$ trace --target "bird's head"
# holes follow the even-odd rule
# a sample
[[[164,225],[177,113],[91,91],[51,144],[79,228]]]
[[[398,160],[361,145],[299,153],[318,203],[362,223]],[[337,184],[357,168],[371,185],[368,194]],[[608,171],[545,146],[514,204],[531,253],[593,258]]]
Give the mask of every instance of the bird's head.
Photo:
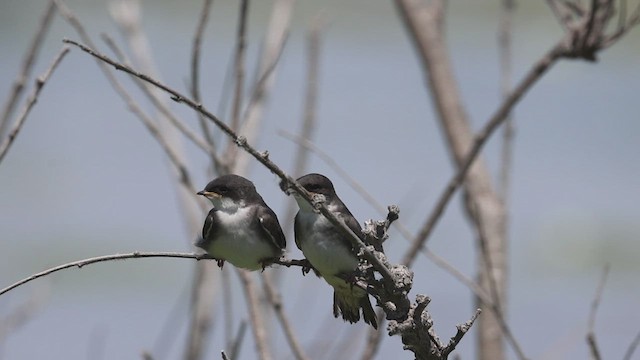
[[[323,175],[315,173],[311,173],[300,177],[297,181],[303,188],[309,192],[311,196],[318,195],[323,195],[326,203],[331,203],[336,195],[334,187],[331,181]],[[310,204],[300,196],[294,195],[298,204],[301,209],[306,209],[310,207]]]
[[[225,211],[234,211],[245,206],[249,202],[259,196],[253,183],[244,177],[233,175],[224,175],[217,178],[208,183],[204,190],[196,193],[207,198],[214,206],[217,209]]]

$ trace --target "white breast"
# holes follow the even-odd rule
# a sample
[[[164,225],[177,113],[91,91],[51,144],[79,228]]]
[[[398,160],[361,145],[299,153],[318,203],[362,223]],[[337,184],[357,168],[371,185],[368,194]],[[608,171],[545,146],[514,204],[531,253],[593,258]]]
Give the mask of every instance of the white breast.
[[[298,228],[300,235],[304,235],[304,241],[300,241],[300,246],[302,251],[305,256],[318,271],[326,278],[330,275],[334,275],[339,273],[353,271],[358,266],[358,260],[356,256],[352,254],[350,248],[341,240],[341,236],[334,227],[323,215],[312,212],[301,212],[298,218],[299,223]],[[323,236],[326,232],[325,230],[331,230],[331,236]]]
[[[241,208],[233,213],[228,213],[224,211],[219,211],[216,213],[220,223],[220,232],[218,237],[212,242],[208,251],[212,256],[229,261],[235,266],[251,270],[257,270],[261,268],[260,260],[277,256],[268,239],[261,238],[261,233],[254,232],[249,228],[250,222],[245,219],[250,219],[249,208]]]

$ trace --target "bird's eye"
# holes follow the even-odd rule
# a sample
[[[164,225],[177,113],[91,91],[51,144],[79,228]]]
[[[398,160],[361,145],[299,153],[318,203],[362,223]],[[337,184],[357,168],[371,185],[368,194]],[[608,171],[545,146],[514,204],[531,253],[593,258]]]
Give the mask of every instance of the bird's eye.
[[[221,186],[218,188],[218,192],[223,193],[227,193],[229,190],[229,188],[225,186]]]

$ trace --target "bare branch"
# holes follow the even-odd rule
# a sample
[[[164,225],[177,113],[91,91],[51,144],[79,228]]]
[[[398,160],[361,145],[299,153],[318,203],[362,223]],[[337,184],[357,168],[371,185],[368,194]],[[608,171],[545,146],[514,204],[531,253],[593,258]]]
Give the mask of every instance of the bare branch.
[[[231,349],[229,355],[231,359],[237,359],[241,357],[239,357],[241,345],[245,337],[247,325],[247,323],[245,320],[241,320],[237,333],[234,339],[230,343]]]
[[[457,332],[455,336],[451,338],[447,346],[443,351],[443,358],[447,358],[448,354],[450,354],[456,347],[462,339],[465,334],[469,331],[475,321],[481,313],[481,309],[476,309],[476,311],[472,318],[463,324],[457,325]]]
[[[502,0],[498,38],[500,53],[500,63],[501,91],[503,99],[507,98],[511,89],[512,57],[512,25],[515,8],[515,0]],[[512,114],[509,114],[505,120],[503,132],[501,158],[500,181],[498,190],[506,209],[507,208],[510,185],[510,179],[513,151],[514,123]],[[506,227],[508,223],[508,211],[505,211],[504,231],[505,235],[508,233]]]
[[[243,288],[252,324],[251,328],[253,332],[259,359],[264,360],[268,360],[272,358],[268,348],[266,328],[264,322],[263,315],[260,310],[259,301],[254,284],[252,280],[249,272],[241,269],[237,269],[237,273],[241,281]]]
[[[208,22],[211,6],[214,0],[203,0],[203,7],[200,12],[200,16],[193,39],[192,44],[191,69],[191,95],[195,101],[201,103],[202,101],[200,93],[200,56],[204,31]],[[201,114],[197,113],[200,126],[205,139],[211,148],[215,149],[215,143],[205,118]],[[216,161],[214,160],[213,165],[216,166]]]
[[[213,263],[198,263],[194,269],[194,273],[191,288],[189,310],[190,310],[189,323],[184,351],[184,360],[197,360],[203,358],[208,338],[214,319],[213,315],[214,309],[216,291],[218,287],[214,280],[217,273],[212,270],[218,266]]]
[[[276,72],[276,68],[282,55],[288,36],[292,13],[295,0],[276,0],[273,5],[268,26],[263,43],[257,71],[257,79],[254,85],[245,111],[242,125],[238,133],[245,137],[249,143],[254,143],[259,126],[270,91],[274,83]],[[244,155],[236,158],[235,169],[246,169],[248,165],[249,157]]]
[[[368,330],[367,341],[362,355],[361,360],[371,360],[375,357],[378,352],[383,338],[384,326],[385,321],[384,312],[380,310],[376,312],[379,329],[369,328]]]
[[[631,360],[633,355],[633,354],[640,343],[640,332],[638,332],[638,333],[633,340],[629,346],[627,350],[623,359],[624,360]]]
[[[596,360],[600,360],[602,359],[597,343],[594,329],[595,325],[595,320],[597,312],[602,296],[604,288],[609,273],[610,267],[609,263],[605,266],[599,283],[591,305],[591,310],[589,315],[588,326],[588,332],[586,338],[590,350],[593,358]]]
[[[309,32],[308,43],[306,93],[305,97],[304,114],[300,138],[310,141],[313,137],[316,119],[316,110],[318,87],[318,77],[320,60],[321,38],[324,20],[316,17]],[[293,175],[296,177],[303,175],[305,167],[308,161],[309,155],[308,147],[303,146],[299,143],[298,149],[295,153],[294,158]],[[290,219],[294,217],[297,207],[294,202],[290,202],[285,213],[285,219]],[[290,233],[293,225],[290,221],[285,229],[285,233]]]
[[[49,296],[49,285],[47,282],[44,286],[40,286],[36,287],[26,300],[10,311],[7,315],[0,317],[0,344],[2,344],[9,334],[12,334],[30,320],[42,307]]]
[[[553,47],[531,68],[527,74],[503,102],[481,130],[475,136],[471,147],[454,177],[448,183],[445,189],[438,199],[435,207],[421,228],[412,247],[405,255],[403,263],[408,265],[412,264],[420,248],[423,247],[447,206],[455,192],[463,182],[470,168],[480,151],[494,131],[505,121],[507,116],[513,107],[531,87],[560,57],[560,53],[557,47]]]
[[[4,137],[8,122],[18,104],[18,101],[25,88],[25,84],[31,73],[40,50],[44,41],[45,36],[48,31],[55,12],[55,4],[50,0],[46,9],[39,23],[39,26],[25,54],[18,74],[12,85],[11,95],[8,97],[0,115],[0,139]]]
[[[282,299],[271,282],[268,275],[263,273],[261,277],[262,279],[264,290],[267,295],[268,299],[271,304],[282,327],[286,338],[296,359],[299,360],[305,360],[309,359],[302,348],[297,338],[286,313],[283,309]]]
[[[0,146],[0,163],[4,159],[10,147],[17,136],[31,110],[35,104],[42,89],[64,57],[69,51],[69,47],[64,46],[62,50],[57,54],[52,63],[42,76],[36,79],[33,91],[27,100],[24,108],[22,112],[17,118],[7,137]]]
[[[632,28],[640,22],[640,3],[630,17],[626,20],[626,0],[621,0],[621,5],[618,11],[618,24],[616,30],[607,33],[610,22],[614,19],[616,1],[610,0],[591,0],[588,8],[584,8],[578,4],[569,1],[547,0],[549,5],[565,30],[565,36],[562,49],[562,56],[568,58],[578,58],[590,61],[595,61],[599,52],[615,43]]]
[[[221,275],[222,279],[222,293],[224,324],[224,342],[229,349],[231,349],[229,354],[232,358],[236,358],[237,354],[234,350],[234,343],[232,335],[233,331],[233,309],[234,307],[232,286],[230,276],[230,269],[222,269]]]
[[[206,140],[201,138],[182,121],[178,119],[176,115],[172,113],[170,109],[159,99],[158,94],[155,94],[145,83],[138,79],[134,79],[134,82],[151,102],[169,122],[173,125],[194,144],[205,152],[211,157],[212,161],[217,168],[224,168],[222,162],[218,157],[216,150]],[[124,54],[110,36],[103,34],[102,38],[109,47],[116,55],[119,61],[130,66],[130,63]]]
[[[240,0],[240,7],[237,32],[236,37],[236,45],[234,61],[234,65],[235,85],[233,101],[230,128],[234,131],[239,131],[241,111],[244,95],[245,66],[246,32],[249,0]],[[226,160],[234,159],[238,148],[231,142],[229,142],[225,156]]]
[[[321,42],[322,33],[324,29],[325,19],[322,17],[316,17],[313,22],[308,37],[308,57],[306,89],[304,111],[304,118],[300,138],[312,140],[316,121],[316,110],[318,97],[320,60]],[[304,171],[304,167],[308,160],[308,151],[305,147],[301,147],[298,152],[295,160],[294,171],[294,176],[301,176]]]
[[[97,263],[118,260],[142,258],[153,258],[157,257],[168,258],[183,258],[199,260],[205,259],[209,260],[214,259],[206,254],[185,253],[173,252],[135,252],[131,253],[106,255],[84,259],[63,264],[34,274],[0,290],[0,295],[12,290],[20,286],[37,279],[59,271],[71,268],[81,268],[85,266]]]

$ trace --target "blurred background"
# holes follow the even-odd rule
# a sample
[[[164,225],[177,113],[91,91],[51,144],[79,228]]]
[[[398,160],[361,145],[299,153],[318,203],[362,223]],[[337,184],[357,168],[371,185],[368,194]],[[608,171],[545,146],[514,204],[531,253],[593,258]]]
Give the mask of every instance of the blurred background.
[[[550,359],[588,358],[586,335],[589,310],[604,264],[612,264],[594,329],[604,358],[621,358],[638,331],[640,295],[640,185],[640,124],[637,105],[640,91],[640,32],[637,28],[593,63],[561,61],[515,107],[516,131],[510,200],[511,271],[508,321],[528,357]],[[186,226],[164,152],[110,86],[92,58],[74,47],[40,94],[38,102],[0,168],[0,288],[48,267],[92,256],[139,251],[190,251],[197,235]],[[290,172],[296,145],[279,134],[282,130],[300,132],[307,67],[307,37],[310,25],[320,13],[327,21],[322,43],[315,143],[383,204],[399,204],[402,222],[415,234],[454,171],[441,134],[415,53],[392,2],[363,0],[298,1],[294,9],[290,36],[280,62],[256,148],[269,151],[271,159]],[[28,301],[36,302],[26,322],[0,338],[0,359],[134,359],[147,350],[157,359],[179,359],[184,347],[194,261],[175,259],[146,259],[104,263],[61,272],[0,296],[0,320]],[[446,21],[451,56],[470,119],[478,130],[496,109],[500,100],[497,32],[499,1],[450,1]],[[302,277],[298,268],[281,270],[282,299],[306,351],[314,360],[359,357],[367,327],[363,324],[349,325],[331,316],[331,288],[313,276]],[[202,2],[142,1],[141,16],[162,81],[187,94],[191,43]],[[225,120],[230,115],[218,105],[231,89],[222,85],[232,58],[238,9],[237,1],[215,1],[203,44],[201,84],[204,104]],[[430,308],[438,334],[446,339],[475,311],[470,290],[421,255],[415,267],[414,291],[431,296]],[[0,100],[4,102],[47,2],[10,0],[0,2]],[[544,2],[518,2],[514,20],[513,80],[518,81],[536,60],[562,36],[562,30]],[[474,236],[456,195],[429,241],[430,248],[470,277],[474,277]],[[121,44],[125,43],[109,14],[110,2],[69,0],[68,4],[97,42],[101,33],[111,34]],[[306,169],[331,176],[341,197],[359,220],[383,217],[314,154]],[[273,2],[256,0],[249,5],[248,78],[252,78]],[[253,160],[249,176],[284,225],[293,220],[283,218],[291,199],[279,191],[277,178]],[[80,39],[69,25],[56,16],[34,71],[41,75],[66,38]],[[209,182],[207,157],[185,140],[184,147],[197,188]],[[386,337],[378,358],[410,358],[398,338]],[[269,334],[275,358],[293,358],[276,322]],[[222,321],[217,321],[208,346],[209,358],[217,358],[226,345]],[[391,260],[397,263],[410,244],[395,231],[385,247]],[[496,134],[482,153],[496,174],[499,167],[500,134]],[[240,287],[232,289],[234,320],[249,319]],[[456,350],[464,359],[474,358],[475,341],[473,329]],[[171,103],[172,109],[197,130],[197,118],[187,107]],[[254,359],[253,341],[248,331],[240,357]],[[290,258],[301,258],[290,235]],[[118,78],[131,86],[126,74],[118,73]]]

